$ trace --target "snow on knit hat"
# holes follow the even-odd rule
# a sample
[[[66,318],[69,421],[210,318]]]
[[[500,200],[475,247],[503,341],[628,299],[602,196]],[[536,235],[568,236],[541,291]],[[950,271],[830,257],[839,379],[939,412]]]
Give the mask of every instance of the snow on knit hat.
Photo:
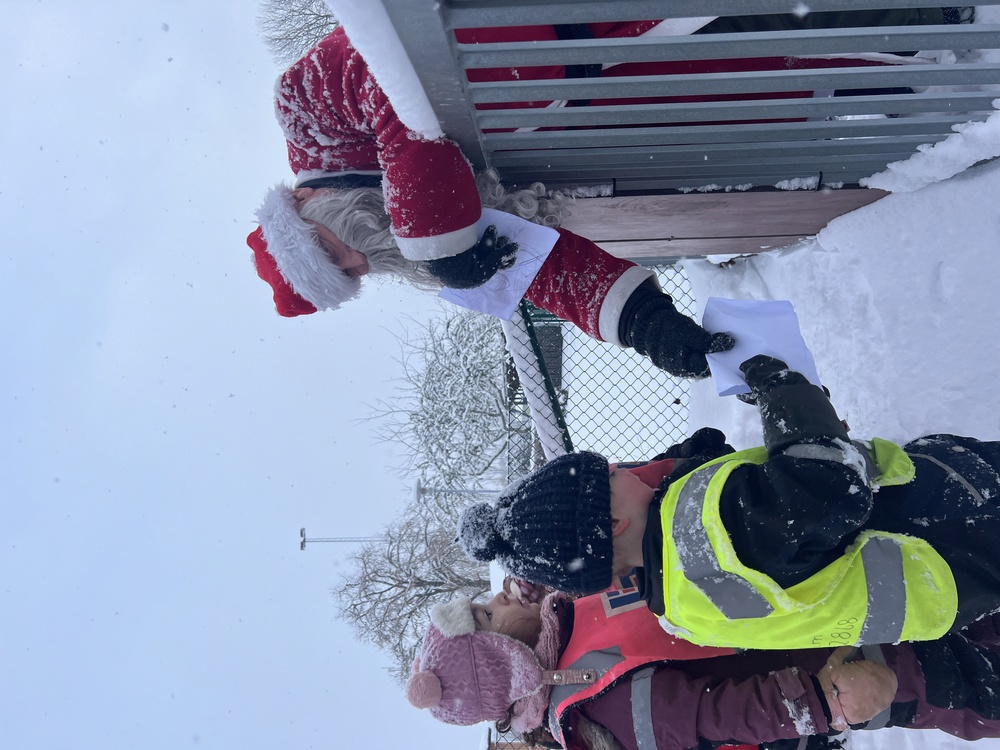
[[[309,314],[326,309],[336,310],[344,303],[358,296],[361,282],[351,278],[335,265],[316,238],[310,225],[298,215],[290,187],[280,182],[267,193],[256,215],[260,226],[247,237],[247,244],[253,251],[257,274],[272,287],[274,301],[279,314],[285,317]]]
[[[417,708],[428,708],[434,717],[449,724],[468,725],[505,718],[512,706],[511,725],[516,732],[527,732],[541,725],[547,708],[552,685],[593,682],[593,675],[584,675],[582,670],[553,671],[558,658],[559,626],[554,604],[560,594],[552,594],[542,603],[540,640],[534,650],[505,634],[476,630],[469,597],[460,597],[432,609],[430,625],[406,689],[408,701]]]
[[[462,510],[458,525],[459,542],[469,556],[480,561],[496,560],[508,573],[572,594],[591,594],[605,590],[611,585],[613,551],[611,526],[609,470],[607,460],[596,453],[580,452],[561,456],[503,490],[495,503],[481,502]]]

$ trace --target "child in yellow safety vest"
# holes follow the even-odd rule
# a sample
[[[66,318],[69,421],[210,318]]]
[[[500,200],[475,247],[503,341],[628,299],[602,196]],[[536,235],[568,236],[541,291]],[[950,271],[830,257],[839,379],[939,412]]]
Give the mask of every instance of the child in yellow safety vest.
[[[642,596],[667,631],[699,645],[775,649],[931,641],[1000,610],[1000,567],[995,544],[1000,535],[1000,443],[952,435],[931,435],[901,446],[882,440],[852,441],[824,391],[774,357],[756,356],[741,365],[763,420],[765,446],[735,453],[718,430],[703,430],[673,450],[678,465],[656,490],[592,452],[564,455],[505,489],[495,503],[479,503],[462,512],[458,534],[465,551],[479,560],[496,560],[511,574],[564,591],[585,594],[604,590],[616,575],[638,566]]]

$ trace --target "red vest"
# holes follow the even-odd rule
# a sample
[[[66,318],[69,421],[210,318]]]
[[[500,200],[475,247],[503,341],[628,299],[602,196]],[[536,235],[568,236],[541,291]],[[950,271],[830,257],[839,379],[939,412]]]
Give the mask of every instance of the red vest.
[[[699,659],[734,654],[734,649],[698,646],[670,635],[660,626],[657,618],[649,609],[630,578],[621,578],[620,583],[629,587],[580,598],[575,601],[573,627],[570,639],[557,664],[557,669],[592,669],[598,673],[591,684],[556,685],[552,690],[549,707],[550,732],[565,747],[564,729],[567,725],[570,709],[607,688],[622,677],[645,666],[668,661]],[[757,748],[750,745],[726,747]]]

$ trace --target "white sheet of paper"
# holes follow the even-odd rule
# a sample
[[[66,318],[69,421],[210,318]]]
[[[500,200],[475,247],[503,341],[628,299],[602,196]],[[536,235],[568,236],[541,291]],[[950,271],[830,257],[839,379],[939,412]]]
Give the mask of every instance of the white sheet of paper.
[[[702,326],[712,333],[723,331],[731,333],[736,339],[736,346],[728,352],[706,355],[717,392],[721,397],[751,392],[738,366],[756,354],[765,354],[781,359],[816,385],[821,385],[812,355],[806,346],[801,334],[797,317],[791,302],[784,300],[740,300],[712,297],[706,303]]]
[[[466,308],[493,315],[508,321],[560,236],[555,229],[538,225],[511,214],[491,209],[484,209],[477,225],[477,236],[481,238],[489,225],[497,225],[498,235],[508,237],[519,244],[515,262],[511,268],[499,271],[483,285],[472,289],[461,290],[444,287],[439,294],[441,298]]]

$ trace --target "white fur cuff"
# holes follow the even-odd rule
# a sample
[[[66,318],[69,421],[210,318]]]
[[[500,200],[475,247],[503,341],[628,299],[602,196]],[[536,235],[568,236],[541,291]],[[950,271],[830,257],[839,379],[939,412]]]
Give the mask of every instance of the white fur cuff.
[[[648,278],[652,278],[656,281],[655,272],[651,269],[636,265],[628,269],[617,279],[609,290],[601,304],[598,319],[598,325],[601,338],[620,347],[624,346],[618,334],[619,323],[625,304],[633,292]]]

